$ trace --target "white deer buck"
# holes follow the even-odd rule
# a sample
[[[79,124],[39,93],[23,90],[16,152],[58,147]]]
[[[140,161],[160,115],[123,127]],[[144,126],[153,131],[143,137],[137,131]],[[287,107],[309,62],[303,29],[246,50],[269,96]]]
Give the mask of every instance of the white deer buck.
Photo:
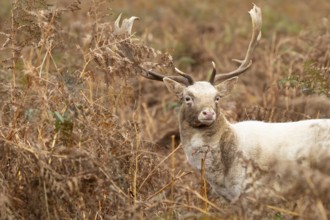
[[[213,71],[209,81],[202,81],[194,82],[192,77],[176,69],[178,76],[165,76],[143,68],[143,76],[152,80],[163,81],[169,90],[175,94],[182,103],[179,115],[179,126],[182,145],[188,161],[197,170],[201,170],[201,158],[205,159],[205,167],[206,179],[216,193],[231,201],[237,200],[242,193],[246,191],[247,185],[247,167],[241,162],[240,155],[266,169],[271,167],[275,161],[300,162],[308,157],[314,146],[326,147],[330,146],[330,119],[320,119],[283,123],[267,123],[260,121],[246,121],[232,124],[227,121],[219,106],[222,97],[228,94],[236,82],[239,75],[247,70],[252,64],[252,55],[261,37],[261,26],[262,20],[260,7],[254,6],[249,12],[252,19],[252,37],[244,61],[234,60],[241,64],[235,71],[218,75],[213,62]]]

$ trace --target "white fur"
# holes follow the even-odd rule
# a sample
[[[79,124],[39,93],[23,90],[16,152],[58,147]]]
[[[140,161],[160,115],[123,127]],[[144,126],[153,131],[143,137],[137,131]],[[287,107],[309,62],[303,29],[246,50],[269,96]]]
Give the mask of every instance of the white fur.
[[[247,185],[251,183],[249,175],[249,161],[263,170],[270,170],[276,164],[288,163],[293,164],[301,164],[309,167],[312,154],[325,149],[330,155],[330,119],[319,119],[282,123],[267,123],[259,121],[248,121],[231,124],[225,119],[222,113],[216,115],[215,121],[211,124],[201,123],[202,127],[198,127],[195,123],[195,117],[199,120],[200,112],[204,109],[212,110],[219,113],[218,101],[217,97],[222,96],[229,93],[234,84],[237,80],[235,78],[226,80],[215,86],[207,82],[196,82],[192,85],[184,87],[177,82],[169,79],[163,80],[170,90],[179,97],[192,96],[192,101],[188,103],[183,103],[180,113],[180,127],[181,141],[189,163],[197,170],[201,170],[201,159],[205,157],[205,165],[206,177],[215,192],[231,201],[235,201],[243,193],[247,191]],[[285,167],[284,165],[273,171],[280,173],[284,171]],[[196,112],[196,116],[188,113]],[[184,114],[188,114],[186,118]]]
[[[309,165],[310,156],[313,151],[319,151],[322,147],[330,150],[330,120],[326,119],[316,119],[314,120],[307,120],[295,122],[279,123],[267,123],[259,121],[248,121],[232,124],[228,124],[230,129],[235,135],[237,143],[237,152],[241,152],[244,159],[250,160],[260,168],[267,171],[276,163],[289,162],[306,164]],[[221,171],[221,166],[215,168],[213,161],[220,159],[216,153],[219,148],[219,141],[217,141],[217,136],[210,137],[210,139],[203,139],[200,133],[196,132],[190,140],[182,140],[184,145],[183,147],[188,161],[194,169],[201,170],[201,158],[205,159],[206,178],[216,193],[223,196],[230,201],[236,201],[242,193],[246,192],[246,186],[250,183],[247,176],[247,169],[246,164],[239,163],[239,156],[236,157],[234,164],[226,175]],[[276,170],[279,175],[285,172],[285,170]],[[258,180],[251,180],[258,182],[254,184],[263,184]],[[278,166],[283,169],[287,166]]]
[[[308,166],[310,162],[310,156],[312,152],[320,150],[320,147],[324,147],[330,150],[330,119],[316,119],[295,122],[279,123],[267,123],[259,121],[248,121],[231,124],[225,120],[221,126],[227,127],[234,136],[236,145],[233,149],[237,152],[234,156],[232,164],[228,173],[224,173],[225,163],[215,163],[215,161],[222,161],[222,152],[219,153],[220,146],[228,150],[228,147],[224,147],[220,140],[221,134],[220,130],[211,136],[203,136],[198,129],[192,130],[194,132],[190,139],[186,140],[184,135],[181,140],[189,163],[196,169],[201,169],[201,159],[205,157],[205,166],[207,179],[214,191],[231,201],[237,200],[242,193],[246,191],[246,186],[251,183],[248,179],[248,175],[247,164],[241,163],[238,153],[241,153],[243,158],[251,161],[263,170],[269,170],[275,163],[290,162],[303,164]],[[195,107],[210,110],[215,107],[214,102],[214,97],[222,91],[227,91],[227,88],[219,86],[215,87],[207,82],[198,82],[184,89],[183,93],[192,93],[195,99]],[[284,170],[275,170],[279,173],[284,172]],[[285,169],[284,165],[279,169]],[[180,132],[185,133],[185,129]]]
[[[198,94],[198,97],[205,97],[215,96],[217,94],[217,90],[208,82],[204,81],[200,81],[196,82],[192,85],[187,87],[186,90],[186,91],[191,93],[194,94]]]
[[[204,145],[204,143],[200,135],[198,133],[194,135],[190,141],[189,145],[190,146],[184,149],[186,149],[185,152],[188,162],[196,169],[200,170],[201,168],[201,159],[202,157],[200,147]]]
[[[285,172],[286,166],[279,166],[275,171],[273,165],[284,163],[290,164],[294,163],[309,166],[312,158],[311,155],[316,152],[330,153],[330,119],[314,119],[295,122],[279,123],[267,123],[259,121],[247,121],[234,124],[230,124],[230,127],[235,134],[238,142],[237,147],[238,152],[242,152],[244,159],[250,160],[260,168],[267,171],[272,168],[279,176]],[[236,163],[229,175],[232,177],[230,181],[222,180],[224,187],[210,183],[215,191],[231,201],[237,200],[242,193],[246,192],[246,186],[250,183],[247,177],[247,170],[244,164]],[[258,180],[252,179],[252,181],[258,181],[253,184],[263,184]],[[272,183],[277,184],[274,180]]]
[[[316,119],[312,120],[307,120],[295,122],[279,123],[268,123],[257,121],[246,121],[230,125],[237,136],[239,144],[238,144],[243,153],[250,158],[254,159],[260,166],[269,164],[271,160],[294,161],[308,156],[314,145],[321,144],[327,144],[330,148],[330,120],[326,119]],[[260,147],[260,154],[257,159],[254,154],[256,147]]]
[[[218,142],[216,141],[211,142],[213,143],[205,142],[199,133],[196,133],[192,138],[185,148],[184,148],[187,159],[191,166],[198,170],[202,169],[201,168],[201,160],[202,158],[206,159],[206,163],[208,163],[208,161],[211,155],[209,153],[210,151],[218,146]]]

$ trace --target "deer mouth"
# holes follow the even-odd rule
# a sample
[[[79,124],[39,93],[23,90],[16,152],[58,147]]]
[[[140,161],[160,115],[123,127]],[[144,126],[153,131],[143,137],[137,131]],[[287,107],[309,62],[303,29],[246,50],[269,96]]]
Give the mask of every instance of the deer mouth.
[[[215,118],[205,118],[203,119],[199,119],[200,123],[203,125],[211,125],[215,120]]]

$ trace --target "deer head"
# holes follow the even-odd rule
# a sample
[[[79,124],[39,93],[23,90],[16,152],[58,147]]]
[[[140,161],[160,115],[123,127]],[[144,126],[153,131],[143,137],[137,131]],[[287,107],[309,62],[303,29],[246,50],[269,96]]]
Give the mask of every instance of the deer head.
[[[261,10],[256,5],[249,11],[252,21],[252,36],[244,60],[232,60],[240,64],[237,69],[228,73],[217,73],[215,64],[213,61],[213,70],[209,81],[202,81],[194,82],[192,77],[176,68],[175,71],[180,75],[176,76],[165,76],[143,68],[143,76],[148,79],[162,81],[164,82],[170,92],[174,93],[182,103],[182,117],[186,117],[183,120],[187,121],[192,127],[209,126],[214,122],[219,114],[218,104],[222,98],[229,93],[237,81],[238,76],[250,68],[252,64],[252,55],[261,37],[261,25],[262,23]]]

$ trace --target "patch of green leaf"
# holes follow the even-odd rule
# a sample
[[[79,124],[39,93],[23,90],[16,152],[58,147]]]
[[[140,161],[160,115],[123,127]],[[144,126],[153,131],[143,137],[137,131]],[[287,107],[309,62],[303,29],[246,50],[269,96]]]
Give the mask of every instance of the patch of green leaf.
[[[282,220],[283,219],[283,215],[279,212],[277,212],[274,216],[273,220]]]
[[[56,111],[52,113],[55,119],[55,131],[59,133],[59,137],[63,144],[67,146],[71,147],[73,143],[73,129],[74,125],[73,120],[69,112],[67,111],[66,111],[62,114]]]
[[[311,61],[307,61],[304,65],[303,75],[291,75],[278,81],[279,86],[283,86],[296,87],[300,89],[302,93],[307,94],[312,94],[325,95],[329,97],[330,97],[330,89],[329,87],[327,75],[323,74],[322,73],[319,68],[316,67],[315,63]]]
[[[167,103],[164,110],[167,111],[174,109],[177,110],[180,108],[181,104],[180,102],[176,101],[172,102]]]

